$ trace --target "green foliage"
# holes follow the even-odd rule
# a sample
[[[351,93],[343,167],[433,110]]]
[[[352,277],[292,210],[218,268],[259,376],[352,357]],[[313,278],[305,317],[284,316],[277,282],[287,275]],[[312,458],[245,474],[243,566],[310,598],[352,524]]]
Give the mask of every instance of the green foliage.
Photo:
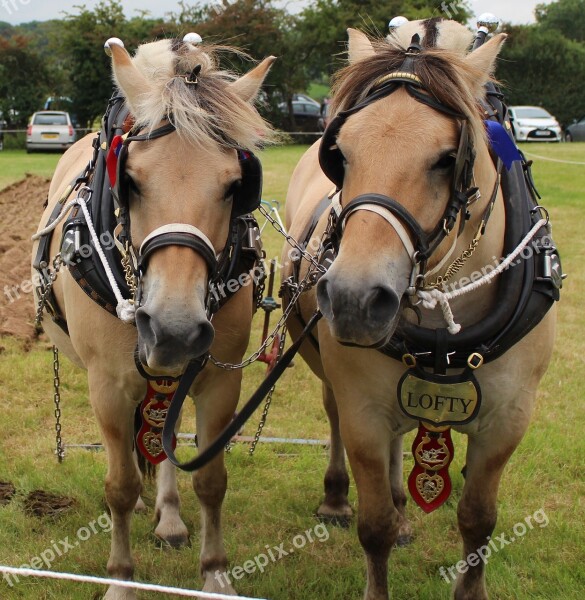
[[[540,105],[553,113],[563,125],[567,125],[585,113],[585,0],[560,0],[551,3],[538,5],[535,12],[537,24],[528,26],[506,27],[509,37],[501,55],[497,76],[504,82],[507,99],[510,104]]]
[[[61,50],[65,58],[65,64],[69,75],[67,93],[73,100],[73,111],[82,125],[89,127],[96,118],[104,112],[106,104],[112,93],[113,87],[111,76],[111,63],[103,50],[104,42],[111,37],[119,37],[124,40],[127,49],[131,51],[144,40],[150,38],[155,27],[160,22],[138,17],[127,20],[124,14],[122,4],[117,0],[101,0],[93,11],[79,6],[80,12],[66,17],[61,38]]]
[[[559,0],[550,4],[542,4],[537,6],[535,13],[537,21],[544,30],[561,32],[568,39],[580,42],[585,42],[585,0]]]
[[[15,36],[8,41],[0,37],[0,114],[13,126],[26,126],[28,118],[40,107],[49,85],[48,71],[45,64],[39,55],[30,49],[27,40],[20,36]]]

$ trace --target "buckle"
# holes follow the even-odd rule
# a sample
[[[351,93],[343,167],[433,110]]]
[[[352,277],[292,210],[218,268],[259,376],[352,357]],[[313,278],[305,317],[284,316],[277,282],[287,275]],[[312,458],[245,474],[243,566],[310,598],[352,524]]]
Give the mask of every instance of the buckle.
[[[469,367],[473,370],[475,370],[479,368],[483,365],[484,361],[484,357],[479,353],[475,352],[468,357],[467,363]]]

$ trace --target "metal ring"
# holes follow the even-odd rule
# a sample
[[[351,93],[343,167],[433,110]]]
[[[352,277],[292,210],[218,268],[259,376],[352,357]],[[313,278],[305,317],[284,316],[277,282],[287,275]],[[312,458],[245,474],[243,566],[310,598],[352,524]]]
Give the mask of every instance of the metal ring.
[[[473,352],[468,358],[467,363],[469,367],[473,370],[475,370],[479,368],[483,365],[484,361],[484,356],[477,352]]]
[[[411,354],[405,354],[402,356],[402,360],[403,364],[409,368],[413,368],[416,367],[417,362],[415,357]]]

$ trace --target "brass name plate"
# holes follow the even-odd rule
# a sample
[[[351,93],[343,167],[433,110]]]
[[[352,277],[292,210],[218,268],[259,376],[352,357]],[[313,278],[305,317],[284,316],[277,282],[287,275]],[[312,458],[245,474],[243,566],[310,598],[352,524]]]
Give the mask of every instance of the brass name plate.
[[[410,370],[402,378],[398,385],[398,398],[401,409],[407,416],[436,426],[459,425],[468,423],[476,417],[481,404],[481,395],[478,383],[474,376],[468,373],[462,382],[460,376],[438,376],[418,371],[414,372]],[[424,378],[416,376],[421,373]]]

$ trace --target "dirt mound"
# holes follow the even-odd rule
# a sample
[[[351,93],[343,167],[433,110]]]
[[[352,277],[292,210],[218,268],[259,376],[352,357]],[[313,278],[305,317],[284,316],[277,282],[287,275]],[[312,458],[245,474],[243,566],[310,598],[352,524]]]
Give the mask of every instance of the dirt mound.
[[[28,495],[24,502],[24,507],[27,514],[39,517],[51,517],[55,518],[60,516],[64,513],[68,511],[76,505],[76,500],[66,496],[60,496],[41,490],[35,490]]]
[[[30,269],[32,243],[30,239],[36,230],[43,211],[43,204],[48,196],[49,180],[38,176],[27,175],[26,179],[0,190],[0,335],[10,335],[29,342],[36,337],[34,326],[34,310],[30,278],[31,274]]]

